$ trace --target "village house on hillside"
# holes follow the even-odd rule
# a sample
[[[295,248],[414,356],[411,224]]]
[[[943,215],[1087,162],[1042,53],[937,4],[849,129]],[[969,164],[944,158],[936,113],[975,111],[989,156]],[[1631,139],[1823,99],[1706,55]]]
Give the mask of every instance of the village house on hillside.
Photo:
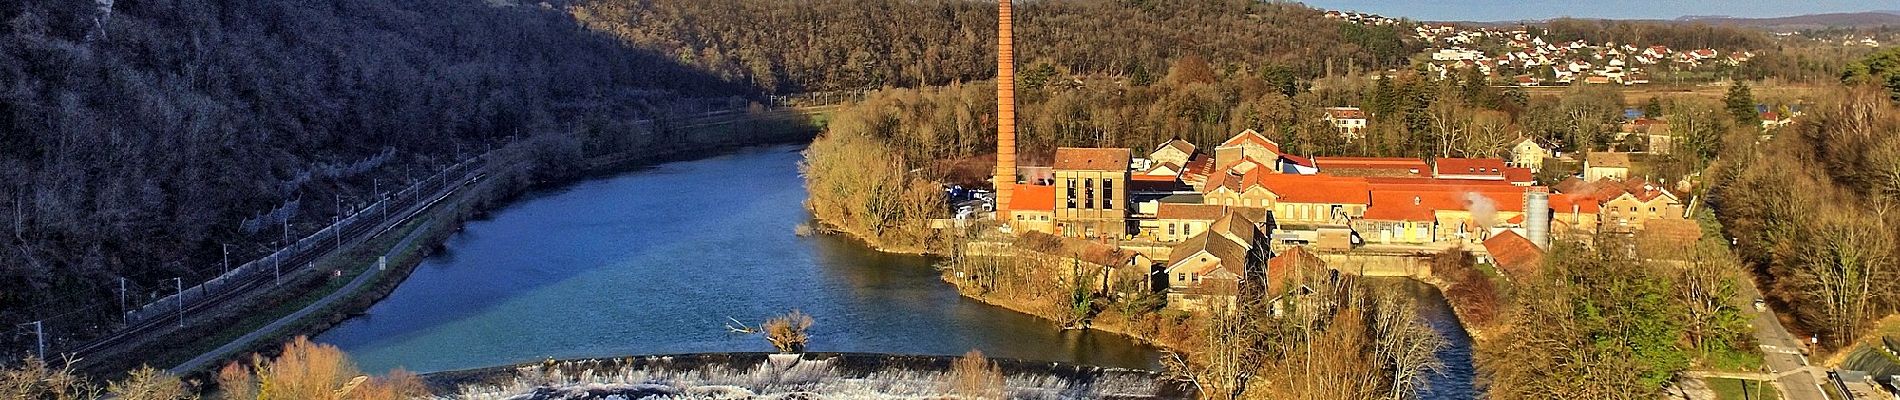
[[[1584,180],[1591,182],[1608,179],[1616,180],[1628,179],[1631,163],[1628,153],[1612,152],[1592,152],[1587,154],[1584,169]]]
[[[1368,122],[1367,114],[1358,107],[1331,107],[1325,109],[1322,119],[1335,129],[1340,135],[1348,140],[1356,140],[1364,137]]]
[[[1554,157],[1553,152],[1548,148],[1540,144],[1532,137],[1525,136],[1512,143],[1508,151],[1511,157],[1509,165],[1518,168],[1525,168],[1534,173],[1542,169],[1544,159]]]
[[[1643,230],[1647,221],[1662,219],[1684,219],[1685,212],[1682,200],[1666,189],[1645,180],[1610,180],[1584,181],[1572,178],[1559,184],[1556,189],[1564,193],[1578,194],[1599,201],[1601,223],[1598,230],[1612,232],[1633,232]]]

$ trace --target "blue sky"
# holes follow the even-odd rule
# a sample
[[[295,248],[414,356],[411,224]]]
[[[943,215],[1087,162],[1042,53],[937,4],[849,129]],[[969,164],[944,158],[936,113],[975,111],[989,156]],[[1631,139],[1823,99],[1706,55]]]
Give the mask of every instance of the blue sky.
[[[1672,19],[1686,15],[1726,15],[1738,17],[1776,17],[1809,14],[1900,9],[1900,2],[1885,0],[1566,0],[1303,0],[1310,6],[1323,9],[1337,9],[1376,13],[1390,17],[1407,17],[1417,20],[1500,21],[1564,17],[1634,19]]]

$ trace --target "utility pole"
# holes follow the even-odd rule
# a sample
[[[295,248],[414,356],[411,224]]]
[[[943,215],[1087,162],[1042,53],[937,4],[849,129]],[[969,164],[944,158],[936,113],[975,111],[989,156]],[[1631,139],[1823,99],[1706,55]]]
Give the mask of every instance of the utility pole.
[[[179,327],[185,327],[185,313],[182,286],[182,277],[174,278],[175,284],[178,291],[177,300],[179,315]]]
[[[274,275],[274,286],[281,286],[281,257],[273,256],[274,264],[273,262]]]
[[[221,246],[223,251],[223,262],[222,260],[224,274],[228,275],[230,271],[229,262],[229,244],[224,242]]]
[[[43,320],[30,323],[34,327],[34,331],[36,336],[36,356],[43,361],[45,360],[45,347],[46,347],[43,330]],[[20,324],[23,326],[29,324]]]
[[[119,301],[121,308],[122,321],[123,321],[129,324],[129,314],[126,308],[127,300],[126,278],[120,276],[119,281]]]

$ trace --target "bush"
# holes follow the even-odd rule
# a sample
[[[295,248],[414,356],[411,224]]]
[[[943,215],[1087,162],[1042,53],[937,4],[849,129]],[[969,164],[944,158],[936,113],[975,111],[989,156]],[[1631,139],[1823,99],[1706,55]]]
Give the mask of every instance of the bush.
[[[781,353],[795,353],[802,352],[809,341],[808,329],[814,322],[811,317],[797,310],[793,310],[787,314],[770,319],[764,323],[763,328],[766,339]]]
[[[952,369],[946,376],[947,383],[952,394],[968,399],[1004,399],[1007,391],[1005,379],[1000,367],[989,361],[980,350],[973,349],[953,363]]]

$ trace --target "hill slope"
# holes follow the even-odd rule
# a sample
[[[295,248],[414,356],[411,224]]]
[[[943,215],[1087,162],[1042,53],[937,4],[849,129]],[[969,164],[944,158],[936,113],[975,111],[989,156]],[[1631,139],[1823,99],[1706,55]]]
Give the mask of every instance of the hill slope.
[[[107,2],[0,2],[0,216],[0,327],[61,315],[51,334],[61,337],[117,317],[117,278],[127,276],[132,300],[169,290],[172,277],[183,277],[187,285],[215,276],[222,244],[231,243],[236,261],[258,254],[280,236],[278,229],[245,230],[239,221],[287,205],[292,236],[329,221],[335,209],[371,198],[370,189],[428,173],[462,149],[477,149],[508,137],[572,129],[587,118],[631,119],[661,111],[682,95],[722,96],[749,92],[578,26],[564,13],[539,7],[464,0],[369,1],[365,0],[198,0]],[[0,350],[17,351],[8,341],[33,339],[0,335]]]
[[[991,1],[825,0],[786,2],[735,0],[577,0],[570,12],[587,25],[705,69],[724,78],[785,92],[941,85],[986,79],[994,75],[995,6]],[[1141,78],[1164,76],[1170,59],[1194,53],[1222,67],[1244,65],[1256,71],[1271,66],[1305,76],[1356,69],[1385,68],[1402,64],[1413,51],[1401,38],[1409,28],[1360,26],[1324,19],[1320,11],[1296,4],[1235,0],[1178,2],[1098,0],[1055,0],[1020,3],[1016,17],[1018,58],[1026,70],[1040,61],[1078,73],[1107,73]]]

